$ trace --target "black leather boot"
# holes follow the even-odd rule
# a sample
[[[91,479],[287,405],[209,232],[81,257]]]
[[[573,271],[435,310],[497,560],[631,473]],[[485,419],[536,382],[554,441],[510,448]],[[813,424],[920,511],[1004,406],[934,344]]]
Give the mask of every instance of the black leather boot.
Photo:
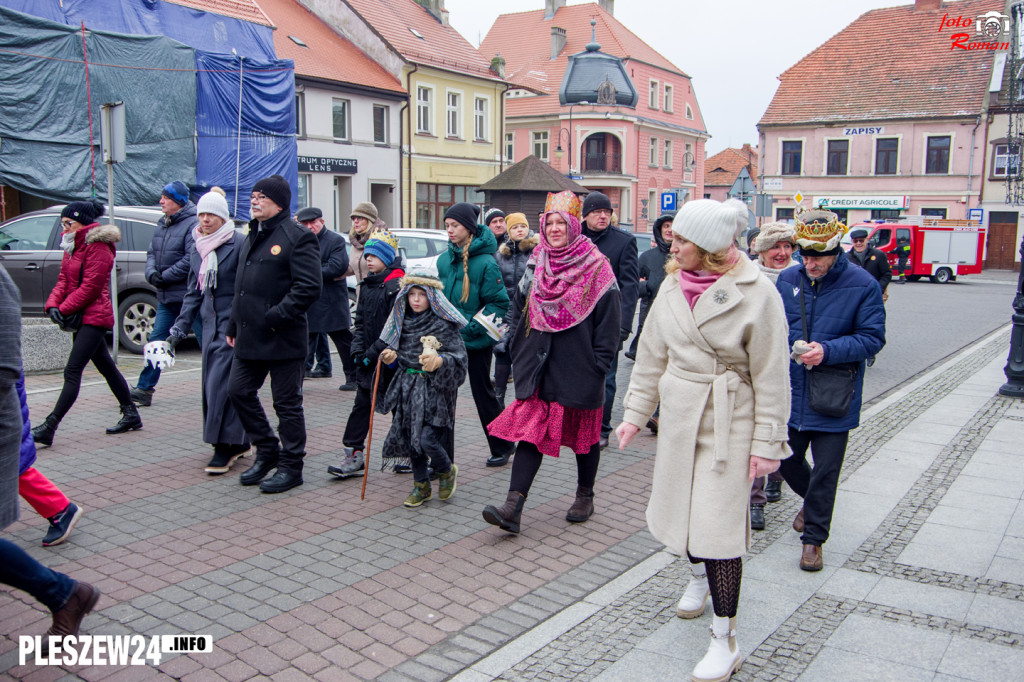
[[[247,486],[256,485],[262,481],[269,473],[272,470],[278,466],[280,455],[279,451],[264,451],[257,449],[256,458],[252,466],[241,474],[239,479],[242,486]]]
[[[31,430],[31,434],[34,442],[38,445],[48,446],[52,445],[54,434],[61,421],[51,414],[47,416],[43,423]]]
[[[500,509],[490,505],[485,507],[482,513],[485,521],[492,525],[498,526],[508,532],[518,534],[520,530],[520,522],[522,510],[526,497],[517,491],[509,491],[505,504]]]
[[[594,511],[594,492],[592,488],[586,488],[578,485],[575,500],[568,511],[566,516],[566,520],[573,523],[580,523],[584,522],[590,518]]]
[[[265,493],[274,494],[284,492],[303,484],[302,474],[303,462],[302,455],[296,455],[288,453],[282,453],[274,476],[260,483],[260,490]]]
[[[139,414],[137,406],[130,402],[121,406],[122,417],[114,427],[106,429],[107,435],[114,435],[124,433],[133,430],[140,430],[143,426],[142,421]]]

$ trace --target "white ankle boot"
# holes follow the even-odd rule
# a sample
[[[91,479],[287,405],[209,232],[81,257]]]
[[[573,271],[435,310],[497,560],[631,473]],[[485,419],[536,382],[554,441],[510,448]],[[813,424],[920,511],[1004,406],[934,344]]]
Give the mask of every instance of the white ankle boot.
[[[686,619],[698,618],[704,613],[710,592],[704,563],[691,565],[694,575],[690,580],[677,608],[677,616]]]
[[[742,661],[736,641],[735,618],[714,616],[711,628],[711,640],[708,651],[695,668],[692,675],[692,682],[725,682],[730,679],[733,673],[739,670]]]

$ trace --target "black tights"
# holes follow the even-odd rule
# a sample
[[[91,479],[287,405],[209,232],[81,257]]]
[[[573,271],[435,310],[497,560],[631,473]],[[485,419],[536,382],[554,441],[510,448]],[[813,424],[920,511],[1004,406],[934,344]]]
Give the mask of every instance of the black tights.
[[[543,460],[544,456],[534,444],[521,440],[518,444],[513,462],[510,486],[510,491],[517,491],[526,498]],[[594,444],[588,452],[576,455],[578,474],[578,487],[592,489],[595,483],[600,459],[600,449],[599,444]]]
[[[84,325],[73,335],[73,345],[64,370],[64,381],[63,388],[51,415],[61,421],[73,405],[79,393],[82,375],[87,364],[91,360],[96,368],[105,379],[111,391],[121,405],[131,404],[130,392],[126,381],[114,363],[105,341],[105,329],[91,325]]]
[[[737,615],[742,575],[742,558],[724,559],[701,559],[688,556],[691,563],[704,563],[706,568],[713,609],[716,616],[733,618]]]

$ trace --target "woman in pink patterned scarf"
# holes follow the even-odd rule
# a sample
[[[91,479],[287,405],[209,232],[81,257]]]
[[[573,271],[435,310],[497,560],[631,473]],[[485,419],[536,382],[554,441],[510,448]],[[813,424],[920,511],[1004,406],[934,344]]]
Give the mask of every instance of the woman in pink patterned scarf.
[[[518,533],[523,505],[545,454],[557,457],[563,445],[576,453],[578,476],[577,495],[565,519],[575,523],[586,521],[594,511],[594,489],[600,456],[599,440],[604,396],[604,378],[619,347],[620,295],[610,262],[582,232],[580,222],[581,201],[574,193],[567,191],[549,195],[541,221],[541,243],[535,249],[526,273],[514,294],[508,334],[499,345],[507,344],[512,358],[516,400],[487,428],[491,434],[517,443],[508,496],[502,507],[488,506],[483,509],[484,520],[511,533]]]

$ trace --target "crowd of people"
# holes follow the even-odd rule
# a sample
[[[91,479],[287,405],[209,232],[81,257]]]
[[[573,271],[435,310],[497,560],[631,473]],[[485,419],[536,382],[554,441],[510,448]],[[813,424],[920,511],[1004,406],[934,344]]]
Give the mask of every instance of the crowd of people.
[[[658,436],[647,521],[653,535],[693,567],[676,612],[682,619],[702,616],[710,597],[713,613],[709,650],[694,670],[693,680],[727,680],[741,663],[735,637],[742,569],[752,530],[765,528],[764,503],[780,499],[783,479],[804,502],[792,525],[801,536],[800,569],[820,571],[848,435],[858,424],[865,367],[885,344],[884,291],[891,273],[858,232],[848,256],[839,245],[846,228],[831,211],[813,210],[798,213],[794,226],[773,222],[749,232],[746,204],[695,199],[653,221],[655,246],[640,257],[633,236],[613,224],[613,202],[602,192],[549,194],[534,232],[526,215],[457,202],[443,214],[449,249],[437,259],[437,276],[405,271],[399,237],[380,220],[374,204],[360,203],[352,213],[347,246],[314,206],[290,215],[291,190],[284,177],[270,176],[253,185],[248,231],[237,229],[217,187],[193,204],[180,181],[163,188],[161,219],[147,261],[147,275],[158,291],[158,313],[151,341],[173,348],[193,329],[202,349],[203,438],[214,450],[205,472],[224,475],[238,458],[255,451],[239,482],[274,495],[302,485],[306,437],[301,388],[304,378],[331,376],[328,337],[335,343],[346,377],[341,389],[354,391],[341,451],[327,473],[341,480],[365,474],[366,446],[374,412],[393,417],[381,451],[385,465],[396,473],[411,473],[413,487],[403,506],[417,509],[434,496],[449,501],[458,486],[454,432],[457,391],[467,379],[489,452],[482,466],[501,467],[512,461],[506,500],[483,508],[483,520],[507,532],[521,533],[525,503],[544,459],[568,447],[576,456],[577,488],[565,520],[583,524],[594,514],[600,459],[611,433],[618,361],[640,302],[640,323],[625,356],[634,362],[616,440],[625,449],[645,426]],[[136,404],[150,406],[160,370],[148,366],[132,390],[113,363],[103,337],[114,324],[106,285],[119,236],[115,227],[98,224],[103,208],[91,202],[71,202],[62,214],[65,253],[58,284],[45,305],[48,316],[75,336],[55,409],[30,433],[29,444],[51,445],[61,420],[75,402],[85,364],[92,360],[119,402],[122,416],[110,435],[143,428]],[[44,478],[29,474],[28,495],[52,525],[44,544],[63,542],[82,511]],[[72,621],[58,627],[73,629],[96,600],[71,579],[48,576],[50,593],[1,573],[0,578],[32,592],[57,615],[76,597]],[[280,427],[272,429],[257,393],[268,377]],[[355,312],[350,321],[346,278],[353,274],[358,282]],[[747,233],[749,255],[737,247]]]

